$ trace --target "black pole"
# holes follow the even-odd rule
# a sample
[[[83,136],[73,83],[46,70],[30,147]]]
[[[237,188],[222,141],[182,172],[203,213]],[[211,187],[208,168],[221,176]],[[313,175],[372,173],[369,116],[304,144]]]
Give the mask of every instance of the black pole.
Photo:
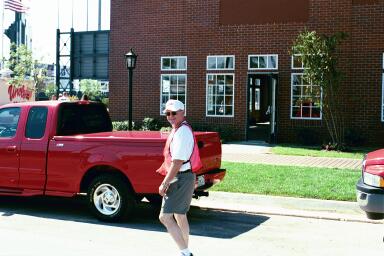
[[[58,28],[56,31],[56,92],[55,94],[58,99],[59,94],[60,84],[60,31]]]
[[[133,71],[132,73],[132,68],[129,68],[129,81],[128,85],[129,91],[129,95],[128,114],[128,130],[131,131],[132,129],[132,77]]]

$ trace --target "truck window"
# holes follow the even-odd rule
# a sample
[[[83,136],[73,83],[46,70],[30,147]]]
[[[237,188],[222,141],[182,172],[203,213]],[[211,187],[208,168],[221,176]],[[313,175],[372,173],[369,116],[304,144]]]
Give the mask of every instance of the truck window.
[[[32,107],[29,112],[26,126],[25,137],[28,138],[35,139],[39,139],[43,137],[45,132],[46,125],[47,119],[47,115],[48,111],[47,107]]]
[[[1,109],[0,112],[0,137],[6,138],[10,138],[15,136],[18,123],[20,115],[20,108],[16,107],[12,107],[14,108],[9,108]]]
[[[111,120],[107,111],[103,103],[98,103],[80,104],[76,102],[72,103],[69,102],[60,104],[59,111],[57,131],[57,135],[71,135],[91,133],[105,132],[112,131],[112,125]]]

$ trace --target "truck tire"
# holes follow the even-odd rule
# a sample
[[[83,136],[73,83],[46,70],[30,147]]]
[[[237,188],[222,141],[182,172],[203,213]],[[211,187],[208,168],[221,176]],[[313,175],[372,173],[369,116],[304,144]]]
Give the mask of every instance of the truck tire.
[[[91,211],[100,221],[114,222],[126,220],[130,217],[133,212],[135,208],[136,204],[135,198],[128,184],[122,180],[118,176],[112,175],[102,175],[95,178],[91,183],[88,189],[87,198],[88,196],[88,204]]]

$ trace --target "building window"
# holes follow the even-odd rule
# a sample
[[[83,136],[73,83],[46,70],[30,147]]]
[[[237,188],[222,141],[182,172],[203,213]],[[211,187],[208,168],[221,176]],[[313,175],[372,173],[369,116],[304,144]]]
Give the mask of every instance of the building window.
[[[381,117],[381,121],[384,122],[384,54],[383,52],[382,61],[382,102]]]
[[[161,57],[161,69],[162,71],[167,70],[173,70],[171,71],[180,70],[187,70],[187,57],[185,56],[177,56],[175,57]]]
[[[208,56],[207,59],[207,70],[233,70],[235,66],[235,58],[236,57],[228,55],[230,56]]]
[[[248,58],[248,69],[251,70],[277,70],[278,68],[278,55],[249,55]]]
[[[185,74],[162,74],[161,77],[161,94],[160,115],[164,115],[163,110],[164,112],[166,102],[170,99],[176,99],[184,103],[186,108],[186,102],[187,80],[187,75]]]
[[[294,69],[304,69],[304,65],[302,61],[302,54],[294,54],[293,56],[292,54],[291,63],[291,68]]]
[[[293,73],[291,76],[291,119],[315,119],[320,120],[322,117],[321,110],[322,94],[320,86],[314,85],[304,80],[303,73]]]
[[[206,114],[208,116],[222,116],[233,117],[234,113],[234,74],[207,74],[207,90],[206,94],[207,96],[207,100],[206,107],[207,105]]]

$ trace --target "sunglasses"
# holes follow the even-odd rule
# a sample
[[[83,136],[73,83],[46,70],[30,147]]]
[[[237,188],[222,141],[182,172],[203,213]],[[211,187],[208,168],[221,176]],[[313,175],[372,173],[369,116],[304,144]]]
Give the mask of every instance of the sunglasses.
[[[174,116],[177,115],[177,111],[173,111],[169,112],[166,112],[166,116],[170,116],[170,115]]]

